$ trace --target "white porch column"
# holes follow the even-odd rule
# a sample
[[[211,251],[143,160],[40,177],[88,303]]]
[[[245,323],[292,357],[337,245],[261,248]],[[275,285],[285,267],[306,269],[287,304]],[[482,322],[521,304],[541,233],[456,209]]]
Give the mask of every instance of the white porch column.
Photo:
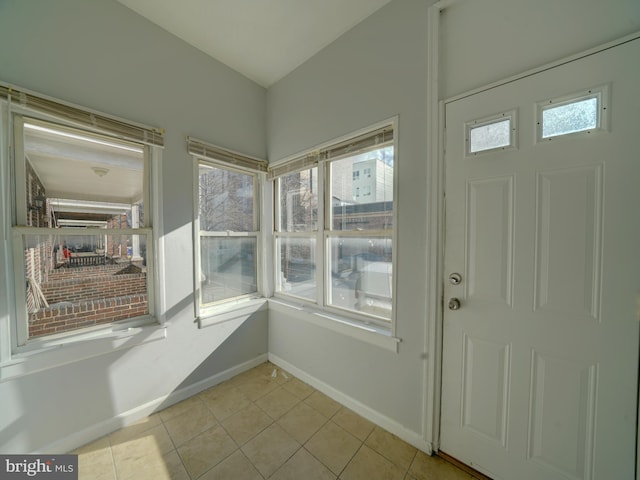
[[[137,261],[142,260],[140,253],[140,239],[138,235],[134,235],[132,238],[132,256],[131,261]],[[139,228],[139,205],[132,205],[131,212],[132,224],[132,228]]]

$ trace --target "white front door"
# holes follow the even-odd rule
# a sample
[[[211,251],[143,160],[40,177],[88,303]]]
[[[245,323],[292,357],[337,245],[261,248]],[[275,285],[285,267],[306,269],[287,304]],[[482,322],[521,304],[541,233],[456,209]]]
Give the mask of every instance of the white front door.
[[[640,293],[640,39],[636,40],[446,104],[446,218],[441,450],[496,479],[520,480],[591,479],[635,479],[639,326],[637,301]],[[585,131],[560,135],[572,129]]]

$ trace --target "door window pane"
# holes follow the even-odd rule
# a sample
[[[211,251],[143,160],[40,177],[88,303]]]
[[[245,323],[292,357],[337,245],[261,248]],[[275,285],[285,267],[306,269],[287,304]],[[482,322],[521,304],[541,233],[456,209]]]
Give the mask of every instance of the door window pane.
[[[502,120],[475,127],[470,127],[468,134],[468,153],[476,153],[489,150],[511,146],[511,129],[511,118]]]
[[[598,97],[591,98],[556,106],[545,107],[542,112],[542,138],[548,138],[595,129],[598,125]]]

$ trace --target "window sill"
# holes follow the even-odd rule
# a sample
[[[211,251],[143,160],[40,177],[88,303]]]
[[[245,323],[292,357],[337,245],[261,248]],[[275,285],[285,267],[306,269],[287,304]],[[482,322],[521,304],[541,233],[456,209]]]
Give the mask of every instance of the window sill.
[[[258,311],[264,310],[267,305],[267,300],[261,297],[235,301],[220,305],[209,310],[204,314],[198,317],[198,325],[201,329],[218,324],[234,320],[243,317],[248,317]]]
[[[72,363],[145,344],[166,338],[166,327],[155,323],[141,326],[134,326],[122,329],[101,330],[54,342],[42,342],[41,346],[13,354],[11,359],[4,363],[0,364],[0,383],[13,379]]]
[[[356,339],[385,349],[393,352],[398,353],[398,345],[402,339],[392,336],[390,331],[374,324],[364,324],[336,314],[315,310],[305,305],[291,303],[279,298],[270,298],[268,301],[270,310],[287,314],[291,314],[295,312],[297,317],[312,324],[352,337]]]

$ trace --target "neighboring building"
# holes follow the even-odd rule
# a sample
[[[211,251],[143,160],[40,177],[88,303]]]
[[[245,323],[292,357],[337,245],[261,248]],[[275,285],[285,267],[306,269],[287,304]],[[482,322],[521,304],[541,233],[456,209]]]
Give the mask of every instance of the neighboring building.
[[[353,181],[352,188],[353,200],[358,203],[365,203],[393,201],[393,167],[386,163],[384,158],[370,158],[368,159],[354,162],[352,175]],[[388,149],[380,150],[382,152]]]

